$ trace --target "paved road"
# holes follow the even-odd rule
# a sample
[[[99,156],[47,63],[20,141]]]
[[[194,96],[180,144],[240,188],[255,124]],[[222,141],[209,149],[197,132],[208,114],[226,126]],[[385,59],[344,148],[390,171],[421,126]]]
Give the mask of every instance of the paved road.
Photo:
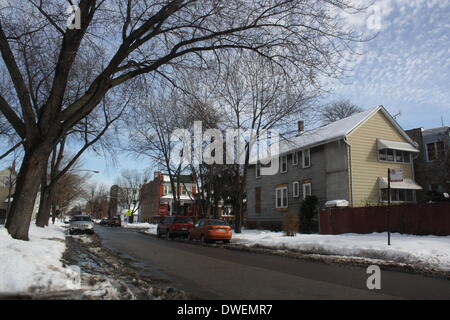
[[[277,256],[244,252],[215,247],[204,246],[183,242],[160,239],[121,228],[111,228],[96,226],[96,230],[106,246],[121,253],[126,254],[143,263],[150,272],[160,277],[171,281],[171,285],[189,292],[202,299],[289,299],[450,299],[450,281],[403,273],[382,270],[381,277],[382,289],[375,292],[367,290],[366,281],[368,276],[364,268],[329,264],[293,259]]]

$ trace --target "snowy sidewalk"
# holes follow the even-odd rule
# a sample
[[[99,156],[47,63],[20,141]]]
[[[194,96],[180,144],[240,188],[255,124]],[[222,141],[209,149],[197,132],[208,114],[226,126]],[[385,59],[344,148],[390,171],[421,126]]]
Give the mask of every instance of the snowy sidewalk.
[[[247,246],[258,246],[277,249],[288,249],[302,252],[353,257],[360,257],[410,264],[422,267],[431,268],[442,271],[450,271],[450,237],[426,236],[419,236],[395,234],[391,234],[391,246],[387,246],[387,233],[361,234],[321,235],[315,234],[311,235],[303,234],[298,234],[294,237],[285,237],[282,232],[273,232],[257,230],[243,230],[242,234],[234,234],[232,243]]]
[[[287,249],[307,253],[333,255],[344,257],[357,257],[387,261],[399,264],[407,264],[423,268],[429,268],[450,273],[450,237],[401,235],[395,233],[391,235],[391,246],[387,246],[387,233],[329,235],[309,234],[298,234],[294,237],[287,237],[281,232],[274,232],[259,230],[243,230],[241,234],[233,233],[232,244],[248,247],[260,247],[283,250]],[[157,225],[151,225],[146,233],[155,234]]]
[[[32,223],[29,234],[30,241],[15,240],[11,238],[4,226],[0,226],[0,294],[11,294],[36,293],[50,291],[69,290],[78,288],[78,284],[79,272],[70,268],[64,268],[61,259],[66,247],[64,231],[60,224],[52,225],[46,228],[38,228]]]

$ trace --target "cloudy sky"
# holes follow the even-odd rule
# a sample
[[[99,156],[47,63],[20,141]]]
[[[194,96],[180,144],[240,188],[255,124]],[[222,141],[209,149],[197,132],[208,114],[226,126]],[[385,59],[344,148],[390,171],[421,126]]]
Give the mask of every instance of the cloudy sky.
[[[330,83],[329,87],[334,92],[324,97],[325,102],[342,98],[349,99],[363,108],[371,108],[382,104],[393,114],[401,113],[396,119],[404,129],[420,127],[428,128],[441,126],[441,116],[445,125],[450,125],[450,0],[375,0],[375,5],[363,16],[348,16],[348,22],[362,28],[375,28],[378,32],[377,38],[360,46],[357,50],[365,52],[345,67],[352,66],[353,71],[344,79]],[[153,170],[150,163],[119,153],[117,166],[109,164],[105,159],[99,158],[88,152],[83,158],[83,168],[102,171],[92,175],[92,180],[100,183],[111,184],[123,168],[132,168]],[[372,0],[353,0],[358,3]]]
[[[351,61],[352,71],[345,79],[329,83],[334,92],[323,99],[331,101],[342,98],[349,99],[363,108],[371,108],[382,104],[393,114],[401,114],[396,118],[404,129],[420,127],[428,128],[441,126],[441,116],[446,126],[450,124],[450,0],[378,0],[365,16],[348,16],[349,22],[363,28],[375,28],[378,32],[377,38],[357,48],[365,53]],[[102,172],[93,176],[92,180],[108,184],[113,182],[121,169],[128,167],[153,170],[150,164],[142,160],[137,161],[124,154],[118,156],[118,167],[107,165],[105,160],[96,158],[93,154],[87,154],[84,158],[84,166]]]

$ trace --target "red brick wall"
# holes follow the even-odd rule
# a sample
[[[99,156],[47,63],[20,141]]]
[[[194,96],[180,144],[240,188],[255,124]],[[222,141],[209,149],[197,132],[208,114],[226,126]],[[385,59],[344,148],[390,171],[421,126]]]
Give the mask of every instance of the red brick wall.
[[[390,207],[390,231],[404,234],[425,235],[436,235],[443,236],[450,235],[450,203],[434,203],[432,204],[423,204],[395,205]],[[356,233],[362,234],[387,231],[387,206],[379,207],[344,208],[336,209],[326,209],[320,212],[320,233],[325,234],[333,234]]]

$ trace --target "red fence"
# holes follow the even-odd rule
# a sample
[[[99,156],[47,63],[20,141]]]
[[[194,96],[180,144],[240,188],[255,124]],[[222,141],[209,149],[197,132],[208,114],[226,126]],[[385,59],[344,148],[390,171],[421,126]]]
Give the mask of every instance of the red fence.
[[[436,235],[443,236],[450,235],[450,203],[434,203],[432,204],[423,204],[395,205],[390,207],[390,230],[397,233],[419,235]],[[376,207],[345,208],[327,209],[320,211],[320,234],[333,234],[356,233],[363,234],[387,231],[387,206],[380,206]]]

